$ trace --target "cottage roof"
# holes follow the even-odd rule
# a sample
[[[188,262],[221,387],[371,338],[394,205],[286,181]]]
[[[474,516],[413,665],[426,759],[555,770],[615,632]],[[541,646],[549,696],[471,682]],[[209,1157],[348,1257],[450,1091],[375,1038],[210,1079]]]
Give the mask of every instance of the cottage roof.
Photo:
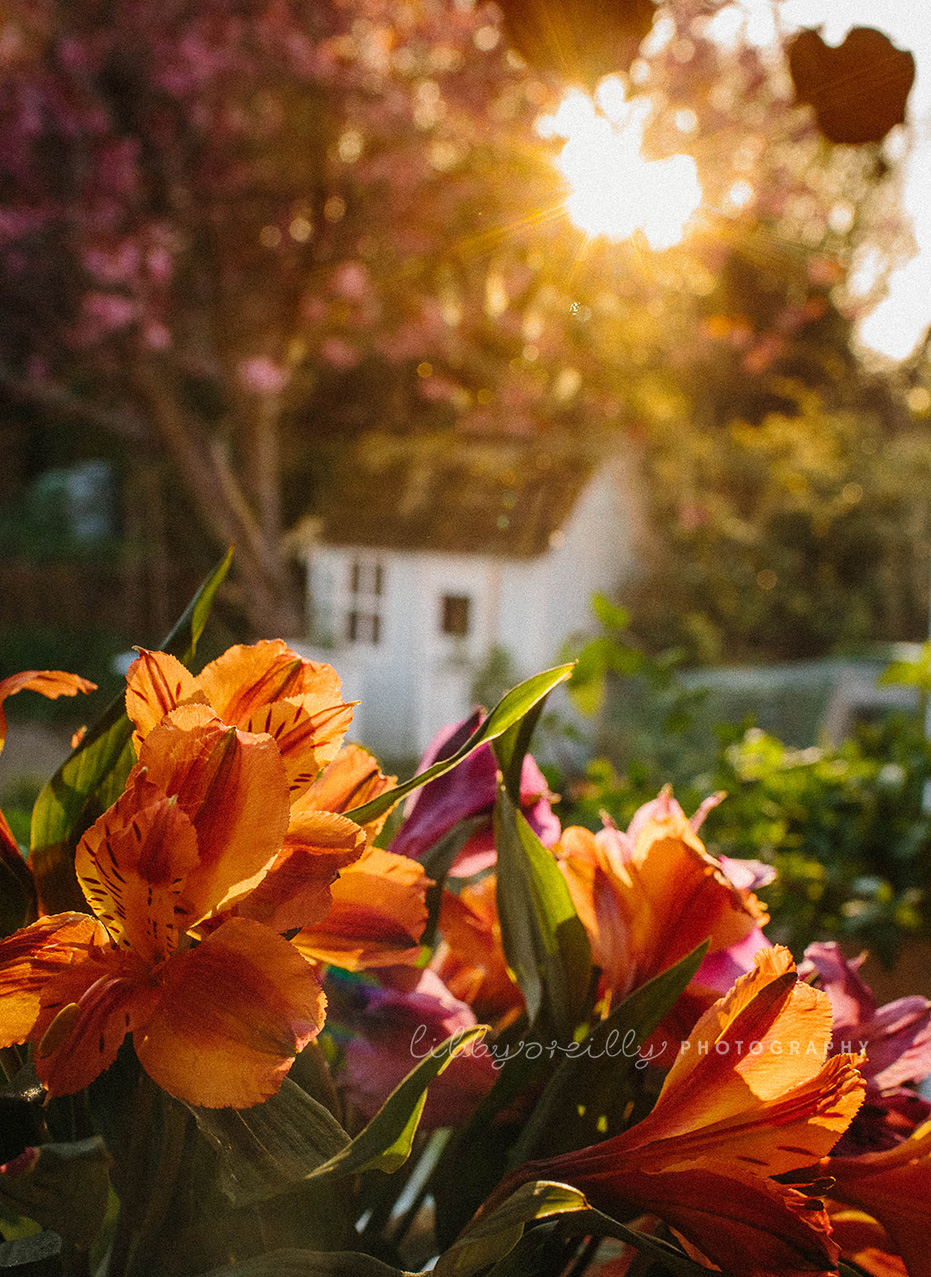
[[[406,437],[379,434],[366,436],[343,462],[329,490],[318,505],[317,538],[324,544],[418,551],[425,550],[529,558],[545,552],[568,519],[595,465],[594,458],[566,442],[503,437],[438,435]]]

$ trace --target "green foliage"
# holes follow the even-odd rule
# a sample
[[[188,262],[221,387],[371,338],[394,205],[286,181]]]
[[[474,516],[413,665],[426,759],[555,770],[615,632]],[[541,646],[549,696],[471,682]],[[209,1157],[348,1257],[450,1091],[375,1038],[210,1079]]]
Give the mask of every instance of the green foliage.
[[[386,813],[401,799],[422,786],[450,771],[479,747],[497,739],[517,724],[556,686],[567,679],[573,670],[571,664],[565,664],[531,677],[509,692],[494,708],[458,751],[449,758],[439,760],[429,768],[360,807],[344,813],[359,824],[364,824]]]
[[[101,1140],[97,1137],[70,1143],[47,1143],[40,1146],[34,1166],[21,1174],[4,1174],[0,1188],[0,1208],[25,1216],[81,1246],[88,1247],[103,1222],[108,1200],[108,1156]]]
[[[453,1246],[442,1255],[434,1271],[441,1277],[473,1277],[510,1252],[523,1235],[524,1227],[528,1222],[586,1209],[587,1203],[583,1194],[564,1185],[539,1181],[523,1185],[493,1211],[469,1226]]]
[[[574,908],[565,879],[551,853],[542,844],[501,785],[495,809],[494,826],[497,851],[497,899],[505,954],[526,1002],[528,1018],[533,1025],[541,1015],[544,1033],[549,1027],[565,1040],[583,1013],[590,980],[591,952],[588,938]]]
[[[395,1089],[361,1133],[350,1143],[309,1174],[308,1179],[350,1175],[374,1169],[390,1173],[397,1170],[408,1158],[426,1099],[428,1087],[449,1065],[458,1053],[483,1032],[483,1025],[455,1034],[430,1052]]]
[[[651,573],[630,603],[639,633],[653,648],[681,645],[700,662],[817,657],[866,640],[910,638],[922,629],[927,599],[927,491],[931,454],[924,425],[911,421],[894,387],[874,384],[837,352],[825,362],[820,385],[807,384],[813,377],[772,377],[762,383],[760,412],[741,400],[736,383],[718,405],[701,400],[683,429],[653,432],[647,449],[646,469],[660,549]]]
[[[931,933],[931,817],[923,808],[924,782],[931,773],[931,750],[915,717],[898,714],[878,723],[862,725],[843,744],[798,751],[757,730],[723,729],[713,787],[727,790],[729,799],[709,815],[704,832],[713,850],[729,855],[760,858],[775,865],[778,877],[765,894],[774,917],[769,933],[798,951],[818,936],[845,938],[870,946],[884,962],[891,963],[904,936]]]

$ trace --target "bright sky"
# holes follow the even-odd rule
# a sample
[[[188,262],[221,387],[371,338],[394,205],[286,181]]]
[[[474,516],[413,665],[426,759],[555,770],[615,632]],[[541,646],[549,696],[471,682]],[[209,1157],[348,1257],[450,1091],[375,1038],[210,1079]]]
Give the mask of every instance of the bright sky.
[[[917,76],[908,102],[915,139],[907,164],[904,196],[920,254],[892,276],[887,297],[861,324],[860,337],[865,345],[897,360],[910,354],[931,322],[931,0],[787,0],[780,6],[781,22],[787,28],[823,25],[822,35],[829,44],[840,44],[850,26],[872,26],[884,31],[898,47],[910,50],[915,55]],[[746,9],[771,12],[769,0],[738,0]]]

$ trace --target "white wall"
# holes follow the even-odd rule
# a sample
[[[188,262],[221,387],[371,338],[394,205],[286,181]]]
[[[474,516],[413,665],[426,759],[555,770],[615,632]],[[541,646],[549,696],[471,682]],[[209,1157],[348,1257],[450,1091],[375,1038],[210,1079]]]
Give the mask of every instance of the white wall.
[[[361,700],[354,714],[352,736],[379,753],[397,757],[421,753],[440,727],[470,711],[469,688],[495,639],[497,625],[496,582],[500,570],[492,561],[475,557],[423,553],[358,551],[351,548],[316,547],[308,554],[308,586],[314,621],[314,638],[328,640],[297,645],[304,654],[333,664],[342,677],[346,699]],[[382,562],[381,632],[378,644],[350,643],[345,630],[350,598],[348,583],[352,562],[361,557]],[[470,599],[469,634],[461,638],[441,633],[442,599],[444,595],[464,595]]]
[[[470,686],[495,644],[505,646],[514,661],[517,678],[526,677],[556,662],[562,643],[573,634],[593,629],[590,599],[595,591],[610,592],[635,571],[642,516],[631,481],[623,466],[614,463],[599,471],[584,491],[570,519],[548,553],[528,561],[423,552],[381,552],[318,546],[308,551],[308,586],[314,611],[316,637],[328,637],[332,646],[302,646],[301,650],[334,665],[342,677],[346,699],[359,699],[351,735],[378,754],[398,758],[421,753],[440,727],[470,712]],[[360,556],[381,561],[384,573],[381,638],[377,645],[348,643],[345,630],[350,564]],[[441,632],[441,600],[445,594],[470,597],[470,634],[462,639]]]

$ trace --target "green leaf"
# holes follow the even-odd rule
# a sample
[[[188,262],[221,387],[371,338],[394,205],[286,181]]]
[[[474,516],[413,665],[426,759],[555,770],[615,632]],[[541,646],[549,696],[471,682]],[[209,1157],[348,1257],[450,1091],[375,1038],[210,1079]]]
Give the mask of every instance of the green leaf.
[[[604,595],[596,592],[592,600],[592,609],[597,619],[605,629],[625,630],[630,623],[630,613],[624,607],[614,604]]]
[[[190,1106],[201,1132],[218,1153],[220,1188],[235,1206],[246,1206],[284,1192],[349,1145],[349,1137],[329,1111],[286,1077],[278,1093],[265,1102],[246,1109],[207,1109]]]
[[[39,1146],[37,1156],[31,1168],[20,1173],[9,1172],[0,1179],[0,1202],[3,1206],[31,1219],[82,1247],[88,1247],[103,1222],[108,1202],[110,1161],[101,1139],[95,1137],[72,1143],[50,1143]]]
[[[495,843],[497,850],[497,898],[505,957],[524,996],[531,1025],[543,1013],[554,1031],[570,1041],[583,1010],[590,982],[591,950],[585,930],[577,915],[564,878],[552,853],[542,845],[503,787],[499,786],[494,816]]]
[[[426,893],[428,920],[421,937],[421,945],[431,950],[435,943],[443,897],[445,882],[454,861],[469,839],[486,826],[488,818],[483,814],[475,817],[463,819],[422,855],[421,862],[432,883]]]
[[[42,790],[33,809],[30,862],[44,910],[49,913],[85,909],[85,901],[74,876],[73,861],[74,848],[82,832],[119,794],[134,760],[131,739],[133,727],[125,713],[124,697],[120,695],[112,702]],[[229,570],[232,553],[231,549],[205,580],[180,619],[162,644],[162,649],[186,662],[191,661],[217,591]]]
[[[440,760],[424,771],[365,804],[344,814],[358,824],[364,824],[382,815],[394,807],[399,800],[423,785],[449,772],[479,747],[501,736],[522,718],[558,684],[569,678],[573,668],[573,664],[565,664],[540,673],[523,682],[509,692],[504,697],[458,751],[448,758]]]
[[[434,1269],[436,1277],[472,1277],[508,1254],[521,1239],[525,1225],[529,1222],[589,1208],[583,1193],[566,1185],[545,1181],[537,1181],[523,1185],[499,1207],[468,1227],[451,1248],[441,1255]]]
[[[523,763],[529,747],[531,737],[545,705],[545,697],[542,697],[527,714],[498,738],[493,745],[495,756],[502,774],[505,787],[515,805],[520,808],[520,793]]]
[[[926,694],[931,693],[931,641],[926,641],[922,644],[918,657],[914,660],[897,660],[890,663],[880,675],[877,681],[878,685],[895,685],[913,687]]]
[[[588,1145],[610,1133],[602,1119],[625,1108],[628,1079],[640,1058],[640,1049],[693,978],[708,948],[707,940],[680,961],[629,995],[562,1061],[540,1097],[511,1153],[509,1165],[513,1168],[526,1161]],[[578,1116],[579,1106],[584,1107],[584,1115]]]
[[[295,1249],[283,1249],[273,1251],[228,1267],[212,1269],[202,1277],[415,1277],[363,1253],[347,1252],[319,1252]]]
[[[8,936],[34,919],[37,911],[36,893],[32,874],[0,811],[0,937]]]
[[[625,1242],[657,1262],[665,1269],[682,1277],[708,1277],[708,1268],[690,1259],[676,1247],[660,1238],[631,1229],[599,1211],[590,1208],[564,1218],[560,1225],[560,1231],[566,1235],[611,1237]]]
[[[557,1218],[537,1225],[531,1230],[525,1231],[523,1236],[514,1248],[488,1271],[488,1277],[561,1277],[565,1273],[568,1260],[566,1243],[557,1236],[560,1222]]]
[[[426,1098],[428,1085],[442,1073],[457,1054],[488,1029],[480,1025],[453,1035],[431,1051],[395,1089],[375,1115],[355,1139],[306,1178],[313,1179],[331,1175],[346,1175],[376,1169],[389,1173],[401,1166],[408,1158]]]

